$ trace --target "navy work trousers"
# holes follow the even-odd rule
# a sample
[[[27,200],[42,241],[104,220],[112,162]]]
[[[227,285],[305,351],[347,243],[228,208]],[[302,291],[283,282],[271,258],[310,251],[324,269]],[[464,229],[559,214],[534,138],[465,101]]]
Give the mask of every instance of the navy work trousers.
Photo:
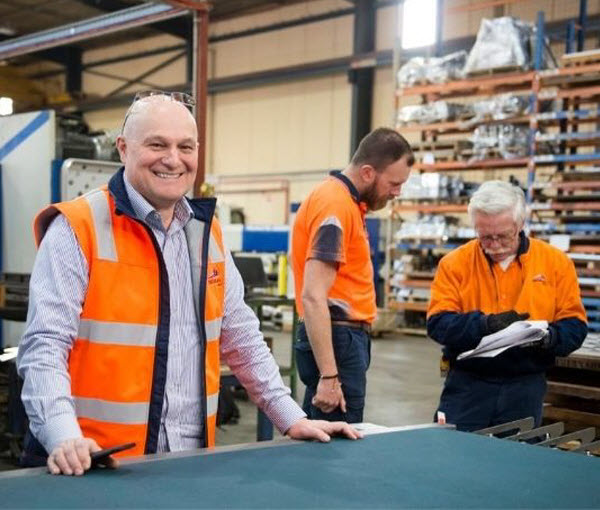
[[[540,373],[509,377],[484,377],[468,372],[452,368],[448,374],[440,400],[438,411],[444,412],[447,423],[456,425],[457,429],[463,431],[473,431],[532,416],[536,426],[541,425],[543,401],[546,390],[546,381],[544,373]],[[437,413],[433,420],[437,421]]]
[[[303,409],[309,418],[331,421],[346,421],[350,423],[358,423],[363,421],[363,412],[365,403],[366,385],[366,373],[370,363],[370,337],[367,332],[357,328],[339,325],[332,325],[332,340],[335,358],[345,400],[347,410],[345,414],[338,408],[330,413],[325,413],[311,404],[316,391],[320,374],[308,338],[304,323],[298,326],[298,336],[295,343],[297,367],[300,378],[306,386]]]

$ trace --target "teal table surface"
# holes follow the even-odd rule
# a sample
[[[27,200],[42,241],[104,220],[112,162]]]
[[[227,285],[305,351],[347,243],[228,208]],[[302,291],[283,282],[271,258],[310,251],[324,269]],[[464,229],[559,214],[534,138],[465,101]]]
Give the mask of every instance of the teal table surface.
[[[94,470],[81,477],[52,476],[40,470],[0,476],[0,507],[89,508],[171,508],[466,508],[600,508],[600,459],[439,428],[427,428],[372,435],[358,441],[338,439],[328,444],[291,442],[267,443],[230,451],[205,452],[182,456],[176,454],[146,461],[128,463],[116,470]]]

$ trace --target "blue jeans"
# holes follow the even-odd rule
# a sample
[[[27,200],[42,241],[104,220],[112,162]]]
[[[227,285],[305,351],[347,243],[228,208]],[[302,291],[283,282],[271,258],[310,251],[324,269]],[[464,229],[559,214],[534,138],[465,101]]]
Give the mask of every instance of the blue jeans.
[[[332,340],[335,358],[345,400],[347,410],[344,414],[339,408],[329,413],[325,413],[311,404],[316,391],[320,374],[308,338],[305,326],[302,322],[298,328],[298,335],[295,343],[296,359],[299,376],[306,387],[303,409],[309,418],[331,421],[346,421],[350,423],[358,423],[363,421],[363,417],[366,389],[366,372],[370,363],[370,337],[368,333],[360,329],[337,325],[332,325]]]
[[[447,423],[456,425],[457,429],[463,431],[473,431],[532,416],[536,426],[541,425],[543,401],[546,390],[546,381],[544,373],[539,373],[507,378],[495,377],[483,377],[461,370],[451,369],[445,383],[438,410],[444,412]],[[438,421],[436,415],[433,421]]]

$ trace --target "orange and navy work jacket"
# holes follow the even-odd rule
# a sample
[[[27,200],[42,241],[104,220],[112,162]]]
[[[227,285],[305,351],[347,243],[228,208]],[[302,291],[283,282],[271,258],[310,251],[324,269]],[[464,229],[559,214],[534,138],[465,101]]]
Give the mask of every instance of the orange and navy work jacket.
[[[304,317],[302,299],[305,265],[310,258],[338,264],[336,277],[328,295],[328,306],[332,320],[357,321],[372,322],[376,315],[376,306],[373,273],[365,216],[367,208],[365,204],[360,202],[358,192],[350,180],[339,172],[333,172],[330,177],[314,189],[298,210],[293,229],[292,246],[292,264],[295,281],[296,305],[300,316]]]
[[[505,271],[486,256],[478,240],[473,240],[444,256],[438,266],[431,289],[431,298],[427,314],[427,327],[429,336],[444,346],[444,355],[458,368],[493,375],[518,375],[543,371],[554,362],[554,355],[564,356],[580,347],[587,333],[587,319],[581,299],[577,276],[573,262],[561,251],[543,241],[529,238],[521,232],[519,249],[516,257]],[[545,320],[549,322],[552,345],[551,349],[512,348],[494,358],[478,358],[456,361],[456,356],[462,352],[475,348],[483,336],[487,334],[486,315],[499,313],[513,309],[520,313],[529,313],[529,320]]]
[[[156,452],[166,379],[170,312],[168,277],[161,251],[149,227],[136,218],[126,193],[122,169],[111,180],[109,184],[71,201],[51,205],[37,216],[34,225],[36,241],[39,245],[52,219],[59,213],[65,215],[73,230],[89,267],[89,282],[82,309],[79,327],[68,361],[72,395],[83,436],[94,438],[101,447],[108,447],[128,441],[136,441],[137,447],[123,454],[136,455]],[[219,343],[224,306],[225,261],[221,230],[214,216],[215,199],[189,200],[194,216],[185,226],[200,338],[203,342],[204,446],[214,446],[220,374]]]

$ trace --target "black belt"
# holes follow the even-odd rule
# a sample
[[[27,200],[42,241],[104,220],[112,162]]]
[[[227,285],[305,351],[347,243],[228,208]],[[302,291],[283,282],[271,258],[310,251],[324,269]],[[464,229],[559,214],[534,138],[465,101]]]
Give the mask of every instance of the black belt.
[[[371,326],[369,323],[361,321],[354,321],[336,320],[332,320],[331,323],[334,326],[343,326],[362,330],[370,334],[371,332]]]

